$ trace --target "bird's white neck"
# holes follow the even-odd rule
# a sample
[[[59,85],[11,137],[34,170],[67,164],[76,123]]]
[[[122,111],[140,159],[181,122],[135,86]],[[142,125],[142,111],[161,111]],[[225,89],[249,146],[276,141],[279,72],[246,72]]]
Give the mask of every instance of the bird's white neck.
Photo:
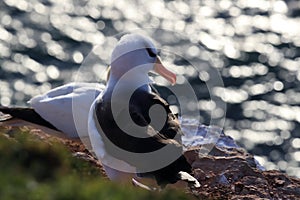
[[[117,90],[113,92],[116,92],[121,93],[131,91],[133,91],[139,88],[140,89],[150,93],[151,92],[151,88],[149,84],[153,83],[153,81],[149,78],[148,74],[142,73],[138,73],[140,74],[130,75],[130,74],[122,76],[121,78],[116,78],[112,75],[111,75],[107,84],[107,89],[112,89]]]

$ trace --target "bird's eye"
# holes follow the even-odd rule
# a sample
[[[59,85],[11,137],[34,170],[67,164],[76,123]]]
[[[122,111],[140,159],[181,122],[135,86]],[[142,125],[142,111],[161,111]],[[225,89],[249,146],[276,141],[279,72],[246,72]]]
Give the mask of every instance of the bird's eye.
[[[152,51],[154,50],[150,48],[146,48],[147,51],[150,57],[156,57],[157,55]]]

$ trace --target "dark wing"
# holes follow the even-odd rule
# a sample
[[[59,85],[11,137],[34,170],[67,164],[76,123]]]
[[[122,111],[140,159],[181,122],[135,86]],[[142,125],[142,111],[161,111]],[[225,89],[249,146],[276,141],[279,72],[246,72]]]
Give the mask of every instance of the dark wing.
[[[59,131],[57,128],[40,116],[33,108],[17,107],[6,107],[0,106],[0,112],[11,115],[13,117],[15,117],[32,123],[47,127],[51,129]]]
[[[177,135],[177,133],[181,133],[181,130],[179,125],[173,115],[169,113],[167,116],[167,119],[165,124],[161,130],[158,130],[151,126],[151,121],[149,124],[149,120],[145,119],[147,118],[146,113],[141,112],[137,107],[131,106],[130,109],[130,114],[132,119],[137,125],[142,126],[147,126],[146,132],[144,133],[143,137],[149,137],[148,141],[151,142],[153,148],[155,144],[157,144],[158,148],[168,144],[173,144],[179,147],[181,146],[180,134]],[[145,146],[141,146],[142,149]],[[175,137],[178,136],[180,137]]]
[[[156,148],[163,147],[168,144],[172,150],[167,152],[177,156],[178,154],[178,158],[168,165],[158,170],[150,172],[150,174],[154,175],[158,184],[163,185],[167,183],[174,183],[182,178],[177,176],[181,171],[189,173],[191,172],[191,167],[190,165],[182,154],[182,150],[181,137],[182,133],[179,122],[177,118],[171,111],[167,102],[157,95],[152,93],[144,93],[139,95],[139,99],[140,103],[138,102],[130,104],[130,113],[132,118],[137,124],[147,126],[147,134],[149,141],[149,145]],[[162,128],[159,130],[155,127],[156,125],[152,125],[151,121],[155,121],[156,117],[165,122]],[[159,110],[151,114],[151,110],[153,106],[158,106]],[[139,148],[148,148],[144,142]],[[165,119],[161,119],[161,115],[163,115]],[[164,113],[160,111],[163,109]],[[156,150],[151,148],[149,149]]]
[[[109,96],[98,102],[95,107],[95,118],[99,123],[99,134],[101,134],[105,146],[106,152],[116,158],[124,161],[136,167],[139,172],[144,172],[149,170],[149,166],[156,162],[160,162],[165,158],[157,157],[152,157],[149,153],[157,151],[167,146],[168,151],[164,151],[164,156],[170,156],[175,159],[175,160],[165,167],[148,173],[155,176],[156,179],[159,184],[172,183],[176,182],[178,179],[178,174],[180,171],[189,172],[191,171],[191,167],[182,154],[181,136],[182,132],[177,118],[170,110],[168,104],[161,98],[158,95],[141,90],[137,90],[131,97],[129,103],[121,100],[118,103],[122,104],[117,115],[114,118],[111,108],[111,101]],[[164,122],[161,127],[152,122],[156,120]],[[154,108],[158,108],[158,112],[151,112]],[[137,127],[143,127],[140,129],[134,129]],[[127,130],[120,128],[120,125]],[[148,158],[142,157],[150,155]],[[128,108],[129,112],[130,116],[128,116]],[[131,120],[127,119],[131,117]]]
[[[113,148],[108,147],[108,144],[111,143],[126,151],[137,153],[145,153],[152,152],[164,147],[167,144],[174,144],[181,147],[182,152],[181,141],[181,136],[182,132],[178,121],[175,115],[173,115],[169,108],[167,103],[161,98],[158,95],[141,90],[138,90],[133,93],[128,106],[127,102],[119,101],[118,104],[114,104],[113,106],[118,106],[117,110],[119,110],[117,116],[113,116],[110,96],[105,97],[96,104],[95,109],[97,120],[101,128],[99,132],[104,136],[101,138],[107,138],[107,142],[104,142],[108,151]],[[159,112],[155,112],[150,116],[149,111],[155,106],[161,111]],[[115,152],[111,152],[111,155],[118,157],[120,153]],[[153,123],[156,119],[159,123],[161,125],[156,126],[158,123]],[[160,123],[161,120],[164,123]]]
[[[144,123],[151,124],[152,128],[161,134],[167,139],[173,139],[177,136],[184,135],[180,127],[180,124],[176,115],[172,113],[167,102],[155,93],[138,92],[138,90],[137,95],[133,94],[133,102],[129,105],[131,105],[131,115],[133,112],[137,116],[139,116],[138,120],[136,120],[136,124],[140,121],[145,121]],[[132,115],[133,121],[135,116]],[[177,141],[181,143],[181,139]],[[136,96],[140,97],[135,99]]]

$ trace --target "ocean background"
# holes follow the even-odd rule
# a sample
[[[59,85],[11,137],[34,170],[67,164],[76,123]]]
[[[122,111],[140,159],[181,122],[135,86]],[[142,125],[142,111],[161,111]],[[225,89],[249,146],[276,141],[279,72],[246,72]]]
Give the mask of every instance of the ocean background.
[[[105,69],[109,63],[110,54],[119,37],[128,32],[136,32],[145,34],[153,38],[161,50],[161,56],[166,65],[178,74],[176,89],[190,84],[198,101],[185,98],[179,108],[175,106],[177,101],[172,95],[168,86],[160,77],[153,77],[158,84],[157,88],[173,107],[176,111],[185,110],[186,115],[190,117],[200,113],[200,122],[207,125],[218,125],[242,147],[252,154],[267,169],[277,169],[300,178],[300,2],[296,0],[238,0],[234,1],[218,0],[163,1],[159,0],[146,1],[78,0],[2,0],[0,4],[0,104],[6,106],[28,106],[27,101],[32,97],[45,92],[53,88],[72,81],[105,82]]]

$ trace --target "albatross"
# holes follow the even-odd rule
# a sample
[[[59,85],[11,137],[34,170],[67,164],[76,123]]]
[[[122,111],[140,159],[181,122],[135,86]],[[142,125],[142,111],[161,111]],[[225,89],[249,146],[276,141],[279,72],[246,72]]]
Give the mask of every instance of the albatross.
[[[134,173],[140,176],[152,177],[156,180],[157,184],[163,188],[166,184],[175,183],[180,180],[185,181],[195,187],[200,187],[199,183],[194,177],[190,175],[192,168],[182,153],[183,150],[181,142],[182,131],[177,116],[172,113],[167,102],[158,95],[152,91],[150,85],[152,82],[147,72],[153,71],[167,79],[172,85],[176,83],[176,75],[163,66],[161,59],[158,55],[158,51],[151,40],[144,36],[137,34],[127,34],[120,39],[113,51],[111,57],[111,64],[110,75],[106,86],[103,92],[96,98],[91,107],[89,114],[88,124],[89,134],[93,149],[97,156],[101,161],[109,178],[115,180],[119,180],[122,175],[128,173]]]
[[[102,163],[108,176],[112,180],[118,180],[127,172],[135,172],[142,176],[149,175],[153,175],[159,184],[173,183],[179,180],[185,180],[194,184],[194,186],[200,186],[196,179],[189,175],[191,167],[181,154],[182,150],[180,137],[182,133],[176,116],[172,114],[166,102],[153,92],[149,85],[152,81],[148,78],[148,72],[154,70],[160,74],[174,85],[177,77],[162,65],[161,60],[157,54],[157,50],[153,44],[148,38],[135,34],[131,34],[123,37],[114,50],[111,58],[112,69],[107,86],[97,83],[71,83],[53,89],[42,95],[38,95],[29,101],[32,108],[16,108],[0,107],[0,111],[11,114],[13,116],[57,130],[64,132],[68,137],[75,138],[79,136],[86,136],[88,132],[93,145],[93,149]],[[100,112],[101,108],[108,108],[101,103],[111,103],[110,99],[113,91],[122,98],[117,98],[122,104],[124,99],[122,95],[127,94],[133,88],[137,89],[133,94],[130,104],[130,117],[136,125],[147,127],[147,131],[131,131],[136,133],[138,137],[128,136],[122,130],[118,130],[118,124],[114,123],[114,119],[110,118],[112,113],[109,109],[104,112]],[[170,154],[178,155],[178,157],[170,163],[158,169],[152,170],[146,169],[147,162],[142,161],[137,162],[132,159],[123,157],[107,148],[107,138],[112,142],[118,146],[130,152],[146,153],[160,149],[169,145],[174,152]],[[161,116],[154,115],[150,118],[149,111],[155,105],[160,105],[164,111]],[[154,120],[163,121],[163,125],[155,126],[155,123],[149,121]],[[127,123],[127,116],[120,115],[121,121]],[[108,123],[113,126],[108,126],[102,124]],[[118,110],[123,110],[121,105]],[[148,163],[154,161],[150,159]],[[102,116],[104,120],[100,120]],[[99,95],[97,99],[94,98]],[[74,108],[74,101],[76,105]]]

